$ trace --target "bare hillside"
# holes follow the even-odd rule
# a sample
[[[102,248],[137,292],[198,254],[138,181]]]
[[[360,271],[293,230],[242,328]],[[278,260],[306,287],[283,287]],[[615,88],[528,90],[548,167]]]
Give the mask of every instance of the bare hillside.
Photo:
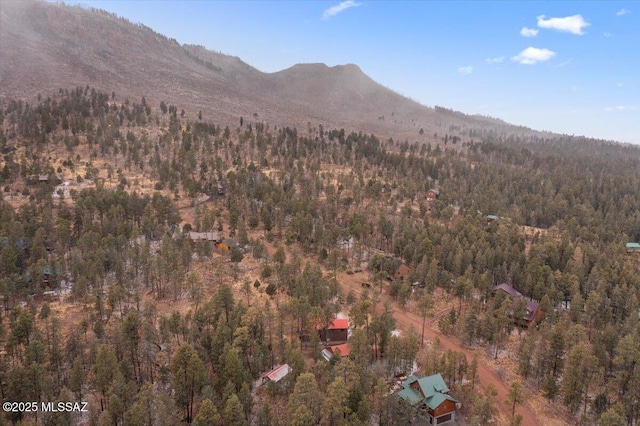
[[[434,133],[451,133],[450,125],[466,128],[491,128],[521,133],[529,130],[509,126],[496,120],[449,113],[425,107],[398,94],[375,82],[353,64],[331,67],[321,64],[299,64],[285,70],[270,74],[260,72],[238,58],[210,51],[200,46],[182,45],[142,25],[138,25],[103,11],[35,1],[3,1],[0,6],[0,96],[32,98],[38,94],[52,93],[61,88],[89,85],[105,91],[114,91],[121,97],[139,98],[144,96],[151,102],[168,101],[192,113],[202,110],[206,118],[221,122],[236,122],[240,116],[255,117],[273,124],[306,127],[308,123],[374,133],[382,136],[430,142]],[[424,135],[417,134],[422,127]]]

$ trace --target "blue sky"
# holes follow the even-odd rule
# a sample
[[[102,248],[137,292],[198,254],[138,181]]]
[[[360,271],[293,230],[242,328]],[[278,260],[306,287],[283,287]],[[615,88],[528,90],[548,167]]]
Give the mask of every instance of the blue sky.
[[[323,62],[331,66],[353,62],[379,83],[428,106],[438,105],[468,113],[488,115],[540,130],[610,139],[640,144],[640,2],[591,1],[573,2],[396,1],[392,2],[357,0],[335,1],[230,2],[214,1],[84,1],[77,3],[113,12],[136,23],[140,22],[181,43],[199,44],[211,49],[236,56],[262,71],[275,72],[299,63]]]

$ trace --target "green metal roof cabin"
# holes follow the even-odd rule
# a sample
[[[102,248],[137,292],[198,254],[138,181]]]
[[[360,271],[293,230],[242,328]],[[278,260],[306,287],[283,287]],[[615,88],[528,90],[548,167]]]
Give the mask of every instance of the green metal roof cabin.
[[[440,373],[434,375],[420,378],[413,375],[409,376],[402,384],[402,390],[397,393],[397,395],[412,406],[423,406],[430,415],[430,425],[438,425],[450,422],[455,421],[455,413],[457,400],[448,394],[449,390]]]
[[[626,242],[626,247],[627,253],[640,253],[640,243],[632,242],[628,242],[627,244]]]

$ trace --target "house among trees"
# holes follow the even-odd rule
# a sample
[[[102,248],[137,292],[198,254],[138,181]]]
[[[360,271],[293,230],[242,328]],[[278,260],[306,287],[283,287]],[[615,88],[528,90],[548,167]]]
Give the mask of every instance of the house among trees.
[[[540,309],[540,304],[532,299],[526,298],[518,291],[509,284],[501,284],[493,288],[492,293],[494,296],[499,292],[504,292],[507,296],[512,298],[513,302],[514,311],[516,310],[520,299],[523,297],[526,303],[524,312],[522,318],[518,319],[516,317],[515,321],[517,324],[527,328],[539,321],[542,317],[542,313]]]
[[[189,232],[189,238],[191,238],[191,241],[206,241],[211,242],[215,244],[221,241],[220,233],[218,231],[206,232],[195,232],[191,231],[193,232]]]
[[[410,272],[410,268],[401,260],[390,256],[386,256],[380,259],[380,269],[387,272],[389,279],[400,280],[404,280],[408,278]]]
[[[626,250],[628,254],[636,253],[640,253],[640,243],[633,242],[630,242],[626,243]]]
[[[332,358],[338,354],[340,354],[340,357],[347,357],[351,354],[351,349],[348,342],[347,343],[331,346],[328,347],[322,351],[322,356],[326,361],[330,361]]]
[[[24,252],[28,251],[31,245],[31,240],[28,238],[21,238],[17,240],[15,244],[18,248]]]
[[[58,276],[60,273],[58,266],[49,267],[51,266],[43,266],[40,271],[42,278],[42,285],[46,288],[52,288],[53,279],[52,277]]]
[[[433,189],[429,189],[426,194],[426,200],[428,201],[432,201],[438,199],[440,194],[440,190],[431,188]]]
[[[316,329],[319,335],[321,343],[326,346],[332,346],[346,343],[348,339],[348,332],[349,326],[348,319],[336,319],[331,320],[327,326],[323,327],[322,324],[317,324]]]
[[[283,364],[277,366],[273,369],[267,372],[262,375],[262,384],[265,384],[269,382],[277,383],[289,374],[293,369],[287,364]]]
[[[26,238],[21,238],[16,241],[14,245],[17,248],[25,254],[27,254],[28,251],[31,245],[31,239],[24,237]],[[0,239],[0,251],[4,246],[9,245],[10,245],[10,241],[8,237],[3,237],[1,238]]]
[[[416,406],[424,408],[427,412],[429,416],[429,424],[434,425],[440,425],[455,421],[455,412],[458,401],[449,395],[449,390],[440,373],[434,375],[420,378],[413,375],[409,376],[402,384],[402,390],[396,393],[401,399],[412,406]]]
[[[236,241],[228,239],[224,239],[226,240],[218,241],[216,244],[216,250],[221,254],[225,254],[229,253],[232,249],[238,247],[239,243]]]
[[[350,237],[343,238],[339,238],[338,241],[337,246],[341,253],[342,258],[346,260],[347,259],[351,256],[352,251],[354,247],[354,240],[353,236],[348,236]]]
[[[189,232],[189,238],[193,241],[206,241],[210,242],[217,243],[221,241],[221,237],[220,233],[216,231],[210,232]]]
[[[397,280],[406,280],[408,277],[410,272],[410,268],[403,262],[401,262],[396,268],[394,274],[394,279]]]

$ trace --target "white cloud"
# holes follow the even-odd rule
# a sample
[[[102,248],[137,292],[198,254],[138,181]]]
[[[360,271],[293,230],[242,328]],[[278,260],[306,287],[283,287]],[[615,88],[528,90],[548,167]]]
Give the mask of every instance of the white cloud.
[[[613,35],[609,32],[605,32],[604,31],[603,36],[607,37],[611,37]]]
[[[359,6],[363,3],[358,3],[354,0],[346,0],[336,5],[331,7],[325,10],[323,13],[322,19],[327,19],[340,13],[347,9]]]
[[[548,49],[542,48],[528,47],[520,52],[518,55],[512,57],[510,60],[521,63],[519,64],[533,65],[539,62],[543,62],[547,61],[556,55],[556,53]]]
[[[561,68],[570,64],[571,64],[572,59],[571,58],[555,66],[557,68]]]
[[[623,83],[617,83],[618,88],[619,87],[623,87],[624,86]]]
[[[616,16],[622,16],[631,13],[631,11],[623,8],[624,9],[622,9],[616,13]]]
[[[525,37],[536,37],[539,31],[539,30],[527,28],[528,27],[523,27],[520,32],[521,35]]]
[[[547,18],[543,15],[537,17],[537,25],[541,28],[553,29],[562,32],[567,32],[578,35],[584,35],[583,29],[590,25],[580,14],[561,18],[554,18],[544,19]]]
[[[458,68],[459,73],[466,75],[471,74],[473,71],[473,67],[471,66],[464,66]]]
[[[636,105],[617,105],[619,106],[609,107],[605,108],[605,111],[618,111],[622,112],[629,111],[634,111],[638,110],[638,106]]]
[[[502,57],[487,58],[485,61],[488,63],[502,63],[504,60],[505,59],[504,56],[500,56]]]

